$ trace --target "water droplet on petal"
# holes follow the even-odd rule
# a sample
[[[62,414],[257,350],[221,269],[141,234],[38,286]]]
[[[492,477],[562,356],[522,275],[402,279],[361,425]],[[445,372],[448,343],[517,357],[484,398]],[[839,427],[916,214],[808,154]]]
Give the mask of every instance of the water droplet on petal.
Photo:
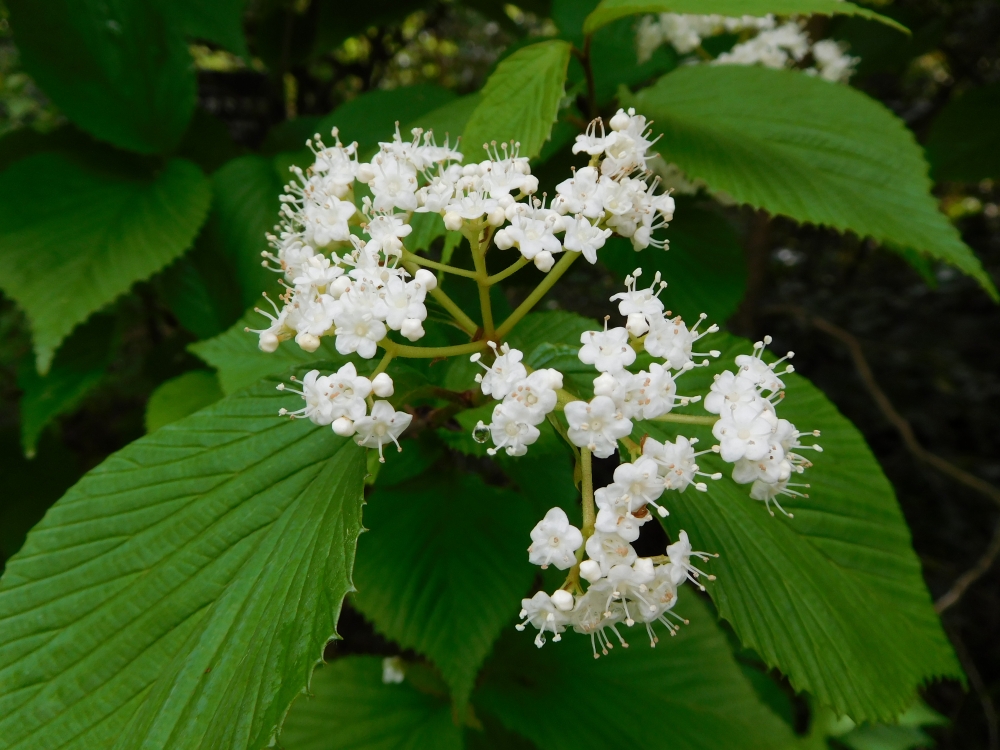
[[[473,429],[472,437],[477,443],[484,444],[489,438],[491,433],[489,427],[481,422]]]

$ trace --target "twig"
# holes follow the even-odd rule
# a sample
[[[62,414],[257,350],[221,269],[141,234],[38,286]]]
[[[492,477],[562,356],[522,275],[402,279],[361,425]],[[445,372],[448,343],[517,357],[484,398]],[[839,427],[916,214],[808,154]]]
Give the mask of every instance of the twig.
[[[962,484],[983,494],[1000,506],[1000,489],[962,469],[940,456],[925,449],[918,441],[909,422],[897,411],[876,380],[858,339],[846,330],[797,306],[772,306],[763,312],[785,313],[793,315],[842,342],[848,348],[855,366],[865,386],[882,413],[900,434],[907,449],[918,459],[925,462]],[[935,610],[940,613],[954,605],[974,582],[987,573],[1000,555],[1000,522],[987,549],[974,566],[956,580],[950,589],[934,603]]]

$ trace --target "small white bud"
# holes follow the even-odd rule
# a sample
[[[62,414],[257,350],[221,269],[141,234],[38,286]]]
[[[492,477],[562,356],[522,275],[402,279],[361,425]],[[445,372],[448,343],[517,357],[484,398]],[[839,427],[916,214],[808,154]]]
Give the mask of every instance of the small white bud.
[[[506,218],[504,210],[498,206],[490,211],[487,215],[487,222],[490,226],[499,227],[505,222]]]
[[[580,565],[580,576],[590,583],[594,583],[602,577],[600,565],[599,563],[593,560],[585,560]]]
[[[568,611],[572,610],[574,603],[574,597],[570,592],[560,589],[553,593],[550,598],[557,609],[564,611]]]
[[[627,129],[630,123],[630,118],[625,111],[620,109],[610,120],[609,124],[612,130],[619,131]]]
[[[348,288],[352,285],[353,281],[349,276],[343,275],[335,279],[332,284],[329,284],[328,291],[333,298],[338,300]]]
[[[408,318],[403,321],[399,332],[406,338],[411,341],[416,341],[423,337],[425,333],[421,321],[413,318]]]
[[[393,395],[394,391],[394,385],[390,376],[386,372],[381,372],[372,381],[372,390],[375,395],[381,398],[387,398]]]
[[[498,249],[503,250],[509,249],[514,245],[508,234],[503,228],[494,234],[494,241]]]
[[[414,279],[419,284],[429,291],[437,287],[437,278],[434,273],[431,272],[426,269],[421,268],[416,273]]]
[[[304,333],[299,333],[295,338],[296,343],[306,352],[314,352],[320,347],[320,338],[312,334]]]
[[[534,194],[538,189],[539,185],[538,178],[530,174],[525,176],[521,189],[525,194]]]
[[[333,431],[338,435],[344,437],[349,437],[355,434],[355,430],[354,423],[349,419],[345,417],[342,417],[335,420],[332,424]]]
[[[498,203],[499,207],[505,210],[515,203],[513,196],[507,194],[502,196],[498,199]]]
[[[452,231],[456,231],[462,228],[464,220],[457,212],[447,212],[444,217],[444,223],[447,229]]]
[[[261,351],[268,353],[272,353],[276,351],[279,345],[280,341],[277,335],[270,332],[263,332],[259,338],[259,347]]]
[[[358,168],[357,173],[357,181],[364,183],[369,183],[375,179],[375,175],[374,170],[369,163],[361,163]]]
[[[645,315],[641,313],[633,313],[628,315],[626,328],[634,337],[640,337],[649,331],[649,327],[647,319]]]
[[[543,272],[548,272],[554,266],[554,258],[550,252],[546,251],[540,251],[534,256],[533,261],[536,267]]]

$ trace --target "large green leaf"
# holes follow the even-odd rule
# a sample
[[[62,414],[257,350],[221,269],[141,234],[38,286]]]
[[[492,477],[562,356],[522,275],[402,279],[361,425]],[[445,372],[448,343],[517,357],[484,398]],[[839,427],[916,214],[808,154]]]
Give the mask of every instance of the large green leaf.
[[[292,341],[283,342],[274,353],[264,353],[258,347],[258,338],[256,334],[245,332],[247,327],[255,328],[266,325],[267,321],[261,314],[250,311],[227,331],[211,339],[192,344],[188,347],[194,354],[216,370],[224,393],[231,394],[267,376],[282,373],[294,366],[303,366],[316,361],[347,362],[346,358],[337,352],[334,345],[334,337],[323,337],[318,351],[311,353],[306,352]]]
[[[453,723],[450,703],[447,697],[420,691],[407,678],[400,684],[383,683],[383,659],[372,656],[352,656],[339,659],[318,669],[313,675],[309,695],[301,698],[293,705],[279,739],[280,746],[286,750],[447,750],[459,750],[463,747],[461,729]]]
[[[271,249],[265,235],[273,230],[279,219],[280,197],[283,191],[282,176],[276,171],[273,161],[260,156],[248,155],[232,160],[218,170],[212,177],[214,208],[212,219],[207,229],[235,267],[244,308],[258,301],[262,292],[277,289],[277,274],[262,267],[261,253]]]
[[[722,617],[729,621],[745,646],[753,648],[769,666],[780,668],[797,690],[806,691],[853,720],[892,720],[908,708],[918,687],[936,677],[962,674],[931,604],[909,533],[892,488],[860,434],[813,385],[800,376],[784,376],[787,396],[777,407],[777,413],[804,430],[820,429],[823,451],[801,481],[810,482],[809,498],[781,498],[782,504],[795,517],[769,516],[763,505],[749,498],[748,489],[729,480],[731,467],[712,454],[698,460],[704,471],[723,471],[724,479],[710,483],[707,493],[690,491],[664,498],[671,513],[664,521],[672,535],[685,528],[698,548],[720,553],[720,557],[706,564],[719,579],[706,585]],[[679,383],[683,393],[705,393],[713,376],[738,353],[750,351],[750,343],[718,337],[711,344],[725,351],[717,364],[685,374]],[[640,440],[645,433],[661,439],[678,434],[700,437],[705,447],[715,443],[708,428],[641,421],[632,436]]]
[[[913,250],[951,264],[977,279],[995,299],[997,291],[979,261],[938,207],[930,191],[927,166],[911,132],[887,108],[856,90],[791,71],[739,66],[689,66],[666,75],[653,86],[625,99],[625,103],[656,120],[655,129],[664,133],[656,148],[691,177],[703,179],[712,189],[729,193],[735,200],[801,221],[824,225]]]
[[[877,20],[905,31],[896,21],[865,8],[839,0],[604,0],[587,18],[584,24],[584,33],[591,34],[615,20],[632,15],[651,13],[713,14],[738,17],[743,15],[764,16],[769,14],[782,15],[854,15]]]
[[[64,155],[40,154],[17,162],[0,175],[0,257],[4,265],[0,287],[25,310],[32,326],[38,371],[47,372],[56,348],[78,324],[128,290],[137,281],[144,280],[179,256],[191,244],[206,214],[211,198],[208,182],[198,168],[184,160],[172,159],[158,172],[138,168],[106,169],[86,166]]]
[[[248,52],[242,26],[242,15],[248,0],[213,0],[209,3],[198,0],[160,0],[156,4],[164,15],[169,19],[188,37],[218,44],[237,55],[248,57]]]
[[[8,5],[16,41],[26,68],[50,98],[78,126],[102,140],[139,153],[165,153],[178,144],[195,106],[196,80],[188,49],[181,34],[161,14],[157,4],[140,0],[11,0]]]
[[[946,180],[975,181],[1000,178],[1000,83],[994,83],[967,92],[950,102],[940,113],[932,124],[926,146],[927,154],[935,179]]]
[[[513,140],[520,143],[520,155],[526,157],[536,156],[549,136],[556,119],[563,94],[572,45],[562,40],[549,40],[524,47],[503,60],[487,81],[481,93],[481,99],[467,122],[462,140],[466,160],[479,161],[483,144]]]
[[[524,550],[536,520],[526,499],[509,491],[488,486],[476,475],[451,472],[434,483],[418,489],[375,491],[365,514],[365,525],[373,531],[361,539],[355,573],[357,606],[384,635],[431,658],[440,670],[459,705],[465,705],[477,672],[504,625],[512,620],[535,573]]]
[[[687,319],[694,319],[704,311],[713,322],[722,323],[736,311],[745,292],[747,271],[743,253],[736,232],[719,214],[695,207],[692,201],[678,200],[676,217],[662,234],[669,240],[669,249],[664,250],[651,246],[637,253],[633,249],[630,242],[621,238],[611,238],[601,250],[600,258],[621,280],[637,268],[642,268],[639,286],[650,286],[655,272],[659,271],[668,285],[660,296],[667,308]]]
[[[0,747],[9,748],[232,748],[265,747],[276,731],[291,701],[305,687],[327,641],[333,636],[343,596],[351,589],[351,570],[359,530],[366,453],[351,442],[308,422],[277,418],[279,407],[292,407],[298,397],[275,390],[275,381],[266,381],[135,442],[94,469],[48,511],[0,580]]]
[[[791,745],[795,739],[790,729],[760,701],[733,658],[727,642],[708,609],[691,589],[683,592],[676,609],[691,621],[675,638],[663,637],[652,650],[641,627],[623,631],[630,643],[630,649],[616,648],[605,658],[593,659],[589,637],[571,632],[537,650],[529,633],[506,633],[483,671],[483,682],[472,698],[477,709],[495,714],[507,728],[524,735],[546,750],[598,750],[609,747],[672,748],[679,750],[740,750],[754,748],[773,750]]]
[[[147,404],[145,415],[145,426],[148,433],[153,432],[168,424],[175,422],[221,399],[223,395],[215,374],[204,370],[193,370],[164,382],[152,393]]]

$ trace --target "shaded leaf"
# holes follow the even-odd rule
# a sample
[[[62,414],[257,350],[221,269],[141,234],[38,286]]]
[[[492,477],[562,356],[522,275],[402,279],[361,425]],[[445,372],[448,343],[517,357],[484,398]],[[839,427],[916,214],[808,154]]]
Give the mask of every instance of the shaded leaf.
[[[738,201],[804,222],[824,225],[911,249],[955,266],[975,279],[996,299],[996,289],[980,263],[939,208],[930,191],[927,166],[910,130],[884,106],[851,87],[837,85],[793,71],[728,65],[683,67],[661,78],[658,83],[624,100],[655,121],[663,136],[655,147],[691,177],[704,180],[713,190],[724,191]]]
[[[533,157],[540,153],[543,144],[549,138],[563,96],[571,45],[562,40],[549,40],[524,47],[503,61],[489,78],[481,92],[481,98],[466,125],[462,140],[467,160],[479,160],[481,146],[494,140],[500,143],[512,140],[520,143],[520,156]]]
[[[197,0],[159,0],[156,4],[164,15],[176,25],[184,34],[193,39],[215,43],[240,57],[248,58],[249,54],[243,32],[242,15],[248,0],[212,0],[208,3]]]
[[[0,175],[0,256],[6,269],[0,277],[0,287],[25,310],[31,324],[39,373],[47,373],[56,348],[78,324],[128,290],[137,281],[144,280],[182,254],[190,245],[206,215],[211,198],[208,182],[197,167],[183,159],[170,159],[158,173],[137,165],[90,167],[60,154],[38,154],[17,162]]]
[[[221,399],[223,395],[215,374],[202,370],[189,371],[163,383],[152,393],[147,404],[145,415],[145,425],[147,433],[151,433],[166,425],[179,420]]]
[[[947,104],[942,110],[932,124],[926,145],[927,156],[935,179],[973,182],[985,179],[996,179],[1000,178],[1000,97],[1000,83],[993,83],[967,92]]]
[[[534,574],[524,551],[535,521],[527,501],[517,494],[485,485],[478,475],[452,472],[417,490],[375,490],[365,515],[365,525],[373,531],[361,540],[355,574],[357,607],[387,637],[430,658],[437,665],[462,711],[478,670],[504,625],[511,621]]]
[[[293,406],[296,396],[276,391],[274,380],[265,382],[134,442],[89,473],[47,512],[0,581],[0,747],[33,749],[110,747],[241,748],[267,746],[292,700],[306,685],[328,639],[333,636],[343,596],[351,589],[351,571],[360,522],[365,451],[306,420],[279,419],[278,408]]]
[[[178,144],[195,106],[196,82],[191,58],[183,38],[171,23],[167,23],[157,4],[132,0],[13,0],[8,3],[12,27],[24,66],[54,103],[78,126],[100,139],[139,153],[165,153]]]
[[[584,22],[584,34],[590,34],[617,19],[632,15],[652,13],[715,14],[738,17],[743,15],[760,16],[771,14],[782,16],[793,15],[854,15],[877,20],[906,32],[905,28],[892,19],[852,3],[839,0],[603,0]]]
[[[624,746],[650,748],[667,746],[681,750],[704,750],[756,748],[771,750],[793,744],[793,732],[760,701],[737,665],[710,611],[689,588],[681,595],[676,608],[691,621],[675,638],[662,637],[653,650],[640,626],[627,631],[630,649],[615,647],[608,657],[594,660],[589,637],[569,631],[559,642],[535,648],[530,632],[506,632],[483,671],[483,682],[472,698],[477,709],[495,714],[506,727],[529,738],[539,747],[549,750],[585,750]]]
[[[286,750],[426,750],[461,750],[463,746],[461,730],[452,720],[451,706],[447,698],[422,692],[407,680],[398,684],[387,684],[382,681],[383,659],[375,656],[348,656],[321,667],[314,673],[309,694],[298,699],[291,710],[279,739],[280,746]]]

